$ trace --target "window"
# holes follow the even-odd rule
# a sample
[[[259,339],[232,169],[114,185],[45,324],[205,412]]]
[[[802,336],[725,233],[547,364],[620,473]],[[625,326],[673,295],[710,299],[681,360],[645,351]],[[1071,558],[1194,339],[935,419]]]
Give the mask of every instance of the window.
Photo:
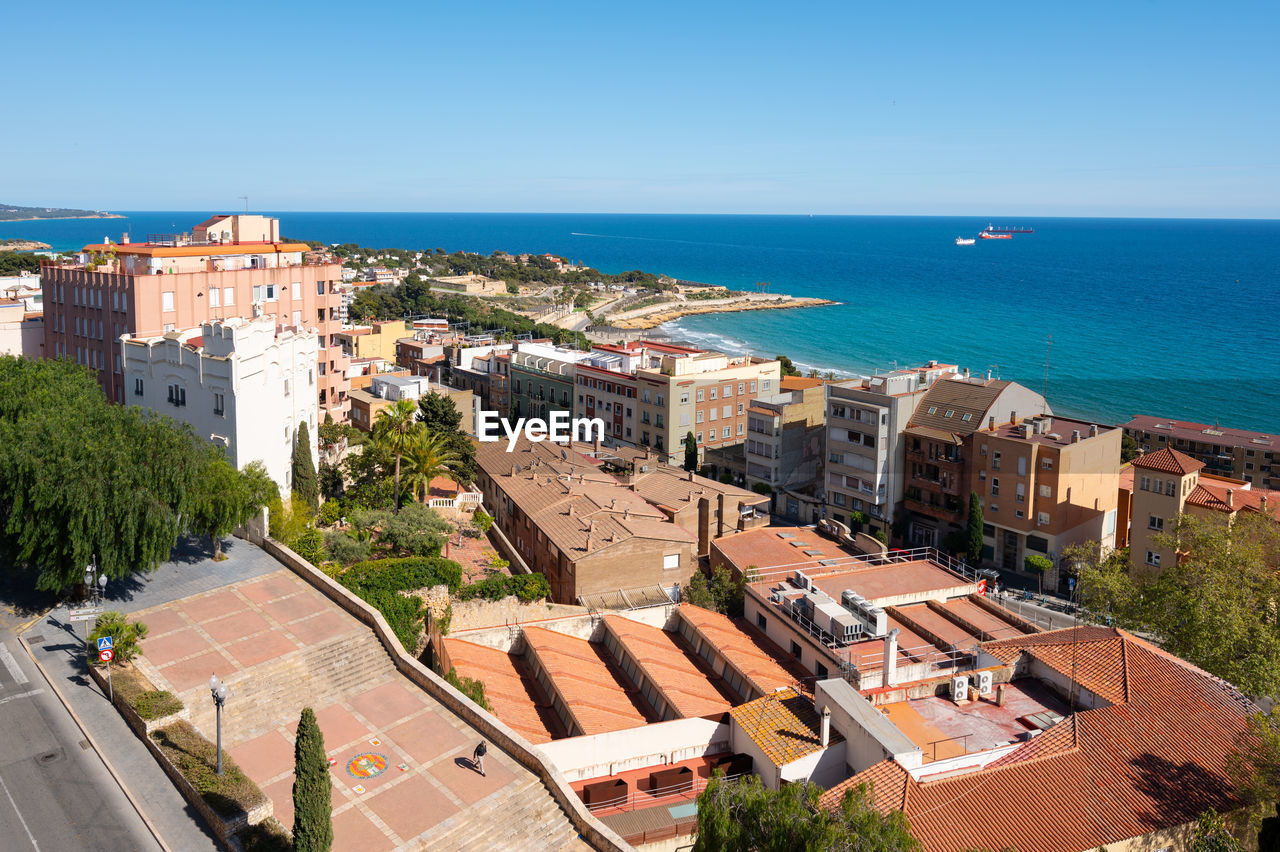
[[[1021,503],[1025,502],[1026,493],[1025,491],[1025,483],[1020,482],[1015,484],[1015,498],[1017,502]]]
[[[679,568],[679,554],[668,554],[664,556],[663,566],[664,570],[674,570]]]
[[[737,393],[740,395],[745,392],[744,387],[744,383],[739,382],[737,388]]]
[[[135,378],[135,384],[134,393],[139,396],[143,395],[144,391],[144,384],[143,379],[139,378]]]
[[[697,443],[703,443],[703,432],[700,431],[696,433],[696,439]]]
[[[949,418],[953,416],[955,410],[947,409],[944,414],[944,418]]]
[[[1167,480],[1166,483],[1166,488],[1165,492],[1166,496],[1175,496],[1175,480]]]
[[[937,409],[937,406],[930,406],[927,412],[927,413],[931,415],[936,413]]]
[[[992,478],[991,483],[990,490],[991,496],[999,496],[999,478]]]
[[[833,463],[839,464],[843,463],[843,454],[836,452],[831,452],[829,455],[829,461]]]
[[[1017,472],[1019,476],[1025,476],[1027,473],[1027,458],[1020,455],[1017,459]]]
[[[1000,470],[1001,456],[1001,452],[995,450],[992,454],[991,466],[992,470]]]
[[[213,413],[217,416],[224,416],[225,410],[225,398],[223,393],[217,392],[213,393],[214,400]]]
[[[722,411],[722,417],[727,419],[732,417],[732,405],[724,405]]]
[[[840,492],[833,492],[833,504],[842,507],[846,505],[846,499],[844,494]]]
[[[704,414],[702,410],[696,411],[695,419],[696,423],[701,424],[704,420]]]
[[[1041,468],[1044,470],[1053,470],[1053,461],[1050,457],[1045,457],[1041,459]]]
[[[1146,551],[1146,564],[1153,567],[1159,567],[1160,563],[1160,554],[1152,551]]]
[[[1051,486],[1042,484],[1038,488],[1038,492],[1040,497],[1045,498],[1050,498],[1052,493]]]
[[[283,385],[283,395],[287,397],[290,395],[290,381],[287,379],[285,379]]]
[[[742,436],[744,433],[744,427],[742,423],[737,423],[737,435]]]
[[[753,379],[749,384],[750,390],[753,394],[757,389],[757,382]]]
[[[1037,520],[1038,524],[1043,525],[1048,525],[1050,522],[1050,518],[1049,513],[1045,512],[1039,512],[1037,516]]]
[[[798,643],[793,640],[790,643],[790,652],[797,660],[801,660],[802,653],[801,648]]]
[[[1163,531],[1163,518],[1157,516],[1151,515],[1149,519],[1148,529],[1158,531]]]
[[[727,385],[723,387],[721,392],[723,397],[729,397],[733,395],[733,390],[732,385]]]
[[[827,667],[820,663],[816,663],[816,676],[818,680],[824,680],[828,678],[829,674]]]
[[[762,390],[767,391],[771,389],[771,380],[767,379],[761,380],[761,386]]]
[[[705,390],[700,388],[696,392],[696,400],[699,402],[703,402],[705,397],[704,398]]]
[[[758,628],[763,631],[767,629],[767,620],[763,614],[757,613],[756,619],[756,623]]]
[[[716,400],[717,398],[718,389],[713,387],[708,389],[708,398],[711,400]]]
[[[1150,491],[1150,478],[1147,476],[1142,476],[1140,482],[1140,489],[1146,491]]]
[[[209,291],[209,305],[212,307],[220,307],[220,290],[216,287],[211,287]]]
[[[962,421],[967,422],[972,419],[972,413],[965,413],[962,417]]]
[[[175,291],[164,291],[162,294],[162,310],[168,312],[175,310]]]
[[[722,437],[727,438],[731,437],[731,426],[724,426],[722,432]]]
[[[1015,517],[1020,519],[1025,517],[1023,510],[1015,510]]]
[[[744,412],[744,403],[737,403],[737,414],[741,416]]]
[[[233,306],[235,303],[234,288],[228,287],[223,289],[223,297],[222,302],[224,306]]]
[[[681,404],[687,404],[689,401],[689,394],[687,391],[681,392],[680,401]]]
[[[708,410],[708,420],[713,422],[718,419],[718,408],[713,407]]]
[[[986,471],[980,470],[978,474],[979,481],[986,481]]]

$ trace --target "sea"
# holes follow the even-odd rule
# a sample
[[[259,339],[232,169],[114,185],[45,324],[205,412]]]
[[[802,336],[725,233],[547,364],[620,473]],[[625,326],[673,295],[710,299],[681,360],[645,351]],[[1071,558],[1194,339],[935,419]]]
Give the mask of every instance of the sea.
[[[658,334],[730,353],[789,356],[803,370],[842,377],[867,375],[935,360],[1023,383],[1046,396],[1055,412],[1110,425],[1144,414],[1275,433],[1280,432],[1280,220],[705,215],[365,213],[277,212],[284,237],[377,247],[552,253],[613,273],[636,269],[742,290],[820,297],[839,303],[828,307],[692,316],[663,325]],[[150,234],[183,232],[207,217],[205,212],[129,212],[125,219],[0,222],[0,238],[32,238],[64,251],[126,232],[137,242]],[[1034,233],[958,247],[955,237],[973,237],[990,223],[1034,229]]]

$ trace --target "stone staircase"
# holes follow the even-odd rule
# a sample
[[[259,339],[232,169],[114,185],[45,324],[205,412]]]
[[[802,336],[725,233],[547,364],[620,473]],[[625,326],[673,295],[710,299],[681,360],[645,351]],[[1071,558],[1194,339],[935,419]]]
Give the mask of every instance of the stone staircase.
[[[577,833],[569,819],[543,783],[536,778],[523,783],[515,782],[448,819],[419,841],[421,848],[455,850],[459,852],[487,852],[491,850],[510,850],[514,852],[533,852],[539,850],[588,850],[592,848]]]
[[[231,746],[258,736],[280,726],[296,723],[302,708],[308,705],[319,710],[346,694],[367,690],[399,675],[386,651],[371,631],[359,632],[302,649],[275,660],[254,666],[250,671],[228,679],[229,696],[223,711],[224,746]],[[215,733],[215,709],[205,686],[183,692],[180,697],[191,711],[191,723],[212,740]]]

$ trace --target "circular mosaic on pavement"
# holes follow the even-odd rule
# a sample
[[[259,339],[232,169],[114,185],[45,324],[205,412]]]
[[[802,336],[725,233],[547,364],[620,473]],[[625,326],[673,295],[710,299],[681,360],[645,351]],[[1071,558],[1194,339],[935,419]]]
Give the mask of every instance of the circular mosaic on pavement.
[[[358,755],[348,762],[346,769],[349,775],[357,778],[368,779],[379,775],[387,769],[387,758],[381,754],[371,752]]]

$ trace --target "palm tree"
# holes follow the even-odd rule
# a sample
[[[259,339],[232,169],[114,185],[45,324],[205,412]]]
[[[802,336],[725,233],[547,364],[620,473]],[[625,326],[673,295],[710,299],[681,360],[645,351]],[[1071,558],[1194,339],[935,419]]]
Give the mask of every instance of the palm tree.
[[[458,454],[449,449],[448,443],[443,435],[431,433],[425,429],[420,429],[413,436],[405,451],[406,468],[405,473],[406,483],[414,497],[425,503],[429,497],[430,485],[433,479],[443,476],[452,479],[456,478],[455,470],[461,460]]]
[[[416,421],[418,406],[414,399],[399,399],[378,413],[373,431],[374,439],[380,443],[395,456],[395,506],[398,511],[400,504],[400,490],[401,460],[418,425]]]

